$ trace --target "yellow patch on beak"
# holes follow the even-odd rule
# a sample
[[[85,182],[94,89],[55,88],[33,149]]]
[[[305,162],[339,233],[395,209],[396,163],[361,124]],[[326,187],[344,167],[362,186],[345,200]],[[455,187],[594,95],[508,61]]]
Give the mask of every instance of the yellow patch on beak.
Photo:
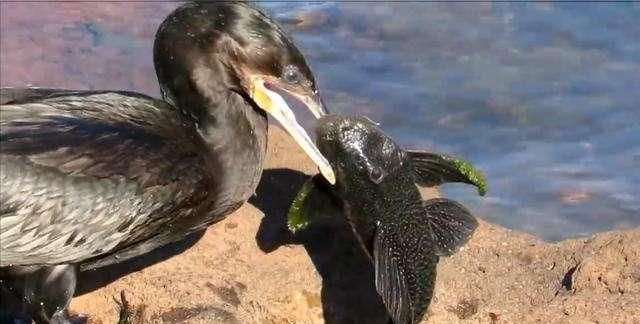
[[[262,89],[262,84],[257,80],[253,82],[251,89],[250,96],[259,107],[268,112],[270,112],[273,105],[272,101],[269,97]]]
[[[283,98],[278,94],[266,88],[262,80],[256,77],[252,81],[249,95],[258,106],[276,119],[319,168],[320,172],[331,184],[335,184],[335,175],[329,163],[321,153],[305,131],[298,123],[294,114]]]

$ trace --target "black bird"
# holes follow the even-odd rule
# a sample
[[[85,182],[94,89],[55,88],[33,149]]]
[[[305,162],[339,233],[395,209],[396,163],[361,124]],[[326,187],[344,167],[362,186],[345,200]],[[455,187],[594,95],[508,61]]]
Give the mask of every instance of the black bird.
[[[268,113],[276,118],[319,167],[329,181],[334,181],[332,169],[297,122],[293,113],[277,91],[301,100],[318,118],[326,113],[320,100],[313,75],[301,53],[283,31],[266,15],[244,3],[188,3],[173,11],[159,27],[154,43],[154,63],[163,99],[159,100],[139,93],[119,91],[85,91],[46,89],[1,89],[1,125],[0,266],[3,310],[32,318],[37,322],[68,323],[66,308],[74,292],[78,265],[101,266],[130,258],[175,241],[220,220],[241,206],[254,192],[259,181],[266,152]],[[22,298],[16,306],[8,304],[6,295]]]

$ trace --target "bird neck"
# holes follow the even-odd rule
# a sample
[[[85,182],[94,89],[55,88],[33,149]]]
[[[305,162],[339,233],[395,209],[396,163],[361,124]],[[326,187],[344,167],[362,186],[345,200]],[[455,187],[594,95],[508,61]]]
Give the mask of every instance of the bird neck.
[[[241,96],[235,92],[229,91],[226,95],[222,96],[222,102],[217,102],[209,101],[205,103],[204,111],[191,116],[195,121],[197,130],[209,147],[219,150],[229,150],[237,154],[247,151],[265,151],[266,147],[260,147],[263,141],[266,145],[267,116],[261,109],[255,109],[252,104],[248,102]]]
[[[209,161],[216,161],[209,169],[212,175],[218,179],[220,185],[217,205],[224,206],[229,205],[231,209],[236,208],[237,203],[246,201],[254,193],[260,179],[266,154],[267,140],[267,118],[262,110],[256,110],[241,96],[233,92],[226,97],[225,102],[215,103],[219,106],[207,108],[208,113],[196,124],[198,131],[209,150]],[[233,197],[234,201],[230,201],[228,197]]]
[[[213,181],[209,192],[215,209],[208,212],[214,215],[222,215],[234,210],[247,200],[254,194],[259,182],[266,154],[267,144],[267,118],[265,114],[255,110],[244,98],[234,92],[229,92],[223,101],[217,102],[202,100],[201,106],[182,107],[180,98],[175,98],[178,103],[176,107],[179,112],[192,120],[197,133],[205,149],[201,153],[204,159],[208,175]]]

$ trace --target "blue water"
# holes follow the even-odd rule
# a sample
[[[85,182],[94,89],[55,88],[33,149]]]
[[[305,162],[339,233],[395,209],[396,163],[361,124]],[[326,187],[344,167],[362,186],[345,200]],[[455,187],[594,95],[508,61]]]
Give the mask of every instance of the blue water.
[[[634,3],[283,3],[265,2],[259,3],[293,35],[315,72],[325,102],[331,111],[344,114],[362,114],[380,122],[382,128],[404,146],[454,154],[468,159],[485,172],[490,186],[487,197],[477,197],[472,187],[457,185],[446,186],[443,192],[467,205],[474,213],[486,219],[551,240],[585,235],[606,230],[640,226],[640,37],[640,4]],[[158,95],[151,60],[152,37],[158,24],[176,3],[78,3],[2,3],[1,85],[17,86],[28,84],[39,86],[128,89]]]

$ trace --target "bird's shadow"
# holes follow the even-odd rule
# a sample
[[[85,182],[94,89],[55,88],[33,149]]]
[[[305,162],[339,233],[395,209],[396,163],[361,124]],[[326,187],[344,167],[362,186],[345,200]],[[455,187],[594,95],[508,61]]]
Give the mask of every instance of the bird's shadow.
[[[286,227],[286,213],[296,193],[309,176],[303,173],[288,169],[269,169],[264,171],[256,193],[249,201],[264,213],[256,238],[257,243],[261,250],[267,253],[271,252],[283,245],[292,244],[299,244],[303,245],[322,279],[321,298],[325,323],[388,323],[388,316],[384,305],[375,288],[374,269],[369,257],[361,247],[351,228],[343,217],[303,230],[294,236]]]
[[[120,262],[93,269],[80,271],[78,274],[78,279],[75,296],[86,294],[103,287],[117,280],[122,277],[168,259],[185,251],[198,242],[204,234],[204,231],[200,231],[187,236],[185,239],[172,243],[166,245],[130,259]]]
[[[297,192],[309,176],[303,173],[289,169],[266,169],[263,174],[255,195],[248,201],[265,214],[255,238],[259,248],[267,254],[284,245],[295,244],[303,245],[315,267],[322,278],[321,298],[325,323],[359,323],[386,324],[389,320],[385,307],[375,288],[374,269],[368,256],[361,247],[351,228],[343,217],[303,230],[294,236],[286,227],[286,214],[293,199]],[[201,239],[204,231],[190,235],[184,240],[170,244],[129,260],[79,273],[76,296],[88,293],[104,286],[130,273],[135,272],[179,254],[191,247]]]

